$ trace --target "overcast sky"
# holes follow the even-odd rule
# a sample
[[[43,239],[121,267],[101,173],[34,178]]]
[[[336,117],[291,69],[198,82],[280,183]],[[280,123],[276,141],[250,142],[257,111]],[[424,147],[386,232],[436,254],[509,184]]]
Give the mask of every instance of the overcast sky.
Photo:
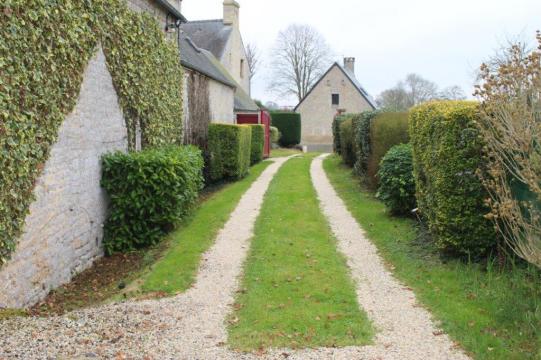
[[[356,56],[356,77],[374,98],[382,91],[393,86],[407,74],[413,72],[435,82],[441,87],[459,84],[468,94],[472,93],[474,72],[481,62],[508,38],[520,35],[533,42],[535,30],[541,29],[541,0],[455,0],[451,1],[431,0],[329,0],[238,0],[240,4],[240,25],[245,43],[255,43],[259,47],[263,64],[252,83],[252,97],[266,101],[272,100],[282,105],[295,105],[295,99],[277,98],[266,91],[269,76],[268,65],[272,56],[271,49],[279,31],[293,23],[308,24],[316,28],[325,38],[340,61],[345,56]],[[222,18],[222,0],[183,0],[182,13],[190,20]]]

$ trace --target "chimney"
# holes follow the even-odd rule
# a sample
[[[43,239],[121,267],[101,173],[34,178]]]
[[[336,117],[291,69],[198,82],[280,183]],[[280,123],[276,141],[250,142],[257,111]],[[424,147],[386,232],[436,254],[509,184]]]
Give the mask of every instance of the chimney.
[[[344,68],[353,75],[355,75],[355,58],[353,57],[345,57],[344,60]]]
[[[223,19],[224,25],[230,25],[237,28],[239,27],[239,11],[240,5],[234,0],[224,0],[223,5]]]

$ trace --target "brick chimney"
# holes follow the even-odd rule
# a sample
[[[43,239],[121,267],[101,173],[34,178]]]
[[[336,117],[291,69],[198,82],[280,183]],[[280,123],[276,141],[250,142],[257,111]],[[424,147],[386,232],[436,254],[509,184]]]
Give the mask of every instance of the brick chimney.
[[[234,0],[224,0],[223,5],[223,21],[225,25],[230,25],[237,28],[239,27],[239,13],[240,5]]]
[[[348,71],[353,75],[355,74],[355,58],[353,57],[345,57],[344,60],[344,68]]]

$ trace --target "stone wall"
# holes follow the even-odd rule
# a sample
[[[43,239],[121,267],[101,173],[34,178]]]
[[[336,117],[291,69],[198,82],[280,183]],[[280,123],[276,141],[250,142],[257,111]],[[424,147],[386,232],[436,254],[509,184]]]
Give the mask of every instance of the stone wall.
[[[298,107],[296,111],[301,114],[302,130],[302,138],[301,143],[304,145],[331,145],[333,140],[332,131],[332,121],[338,109],[343,109],[347,113],[357,113],[373,109],[370,105],[360,93],[339,67],[335,65],[311,92]],[[331,94],[339,94],[340,102],[338,106],[332,106]]]
[[[127,0],[129,8],[135,11],[140,12],[146,12],[154,16],[162,27],[165,29],[166,22],[167,12],[160,4],[153,0]],[[181,11],[181,4],[182,0],[167,0],[168,2],[180,11]]]
[[[49,158],[34,190],[36,199],[30,207],[30,212],[25,221],[24,232],[10,261],[0,269],[0,307],[24,307],[32,305],[46,296],[49,291],[69,281],[77,273],[89,267],[97,257],[102,256],[103,224],[106,218],[107,203],[106,196],[100,185],[101,171],[100,158],[103,153],[115,150],[127,151],[128,143],[125,123],[105,60],[104,54],[100,49],[87,66],[76,107],[66,118],[60,128],[57,142],[52,146]]]
[[[210,114],[211,122],[229,123],[231,124],[235,124],[234,105],[235,89],[225,85],[214,80],[210,79],[208,88],[209,92]]]

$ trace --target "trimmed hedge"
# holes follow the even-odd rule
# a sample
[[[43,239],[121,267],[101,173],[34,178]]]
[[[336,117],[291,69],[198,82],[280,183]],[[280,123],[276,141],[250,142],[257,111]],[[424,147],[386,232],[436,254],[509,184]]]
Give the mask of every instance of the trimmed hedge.
[[[340,130],[340,126],[343,122],[349,118],[349,116],[347,115],[336,115],[333,120],[332,124],[333,142],[333,152],[337,154],[341,154],[341,147]]]
[[[294,146],[301,142],[301,115],[297,113],[291,112],[271,112],[271,124],[279,130],[282,135],[280,139],[280,145],[286,147]]]
[[[252,130],[250,126],[246,125],[235,125],[214,123],[209,125],[208,142],[209,172],[209,180],[215,182],[224,179],[240,179],[244,177],[248,174],[251,158],[251,142]]]
[[[345,164],[352,166],[354,165],[356,159],[355,155],[355,151],[353,145],[353,122],[351,118],[348,118],[340,123],[340,129],[339,133],[340,143],[340,153]]]
[[[390,148],[396,145],[409,142],[408,113],[404,112],[386,112],[376,115],[372,120],[370,126],[370,153],[368,160],[366,173],[367,177],[367,184],[374,189],[378,186],[378,179],[377,175],[381,161]]]
[[[382,159],[378,173],[380,183],[378,191],[376,195],[387,207],[392,214],[404,215],[409,213],[416,206],[415,189],[415,183],[413,173],[413,161],[412,148],[411,144],[400,144],[392,147]]]
[[[273,144],[277,144],[279,141],[281,137],[281,134],[278,128],[271,126],[270,129],[270,133],[271,141]]]
[[[354,125],[354,140],[356,152],[356,161],[354,166],[355,172],[361,179],[366,180],[368,168],[368,164],[371,152],[370,131],[371,122],[381,112],[376,110],[374,111],[366,111],[355,115],[353,119]]]
[[[124,252],[149,246],[158,243],[167,232],[180,220],[189,213],[190,208],[194,204],[203,185],[202,169],[204,164],[200,149],[189,147],[171,147],[128,153],[117,152],[105,155],[102,160],[103,171],[101,184],[110,196],[110,213],[105,225],[104,246],[106,253]]]
[[[495,246],[497,237],[491,222],[484,217],[489,211],[484,202],[488,196],[476,173],[483,163],[487,161],[483,149],[484,143],[475,124],[479,114],[478,103],[463,101],[434,101],[415,107],[410,114],[410,132],[412,137],[414,168],[418,204],[422,215],[427,220],[430,231],[434,235],[437,247],[446,253],[477,258],[485,255]]]
[[[33,192],[35,184],[49,156],[50,149],[57,139],[58,130],[67,114],[72,111],[77,101],[84,71],[98,44],[102,45],[127,126],[130,149],[135,147],[135,120],[141,121],[142,146],[157,146],[182,143],[182,84],[183,72],[175,41],[167,41],[155,18],[146,13],[140,14],[129,10],[125,1],[115,0],[73,1],[10,0],[2,3],[0,14],[0,78],[0,170],[0,266],[5,263],[14,249],[34,197]]]
[[[265,139],[265,126],[258,124],[252,124],[250,126],[252,134],[251,135],[251,165],[261,162],[263,160]]]

